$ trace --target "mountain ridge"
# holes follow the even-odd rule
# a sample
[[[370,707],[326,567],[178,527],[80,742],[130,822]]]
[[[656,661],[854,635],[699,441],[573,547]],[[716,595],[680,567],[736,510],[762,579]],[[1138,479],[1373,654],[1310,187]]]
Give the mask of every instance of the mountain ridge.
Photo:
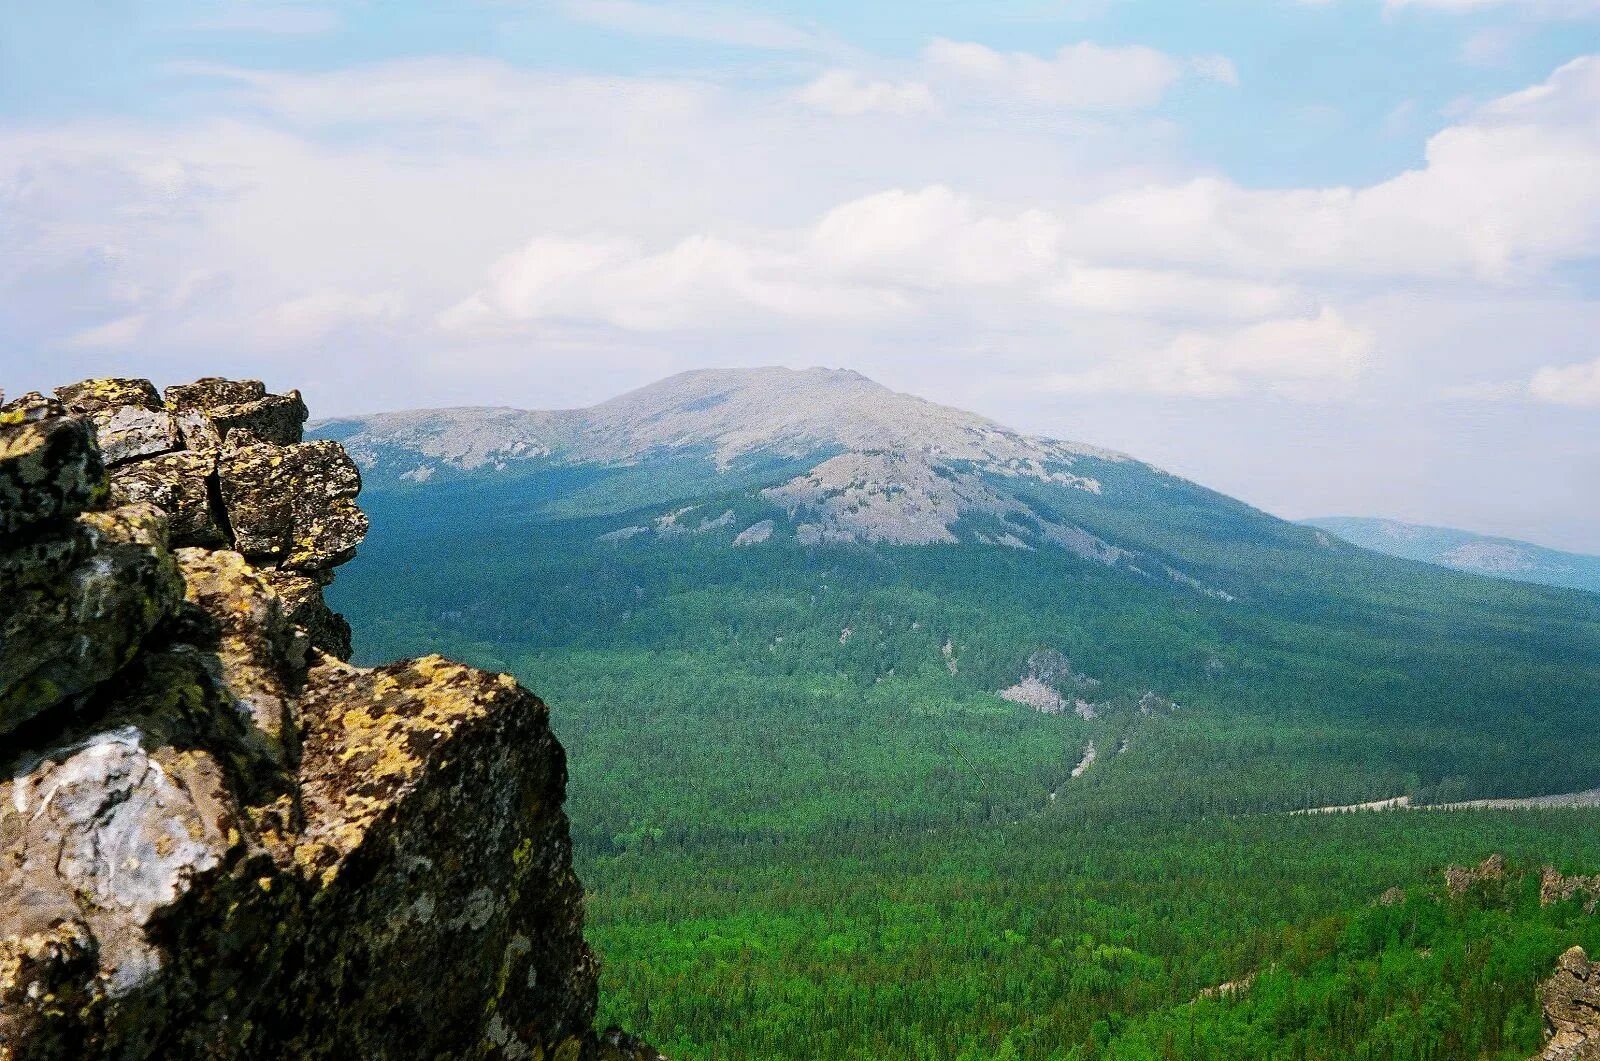
[[[1512,538],[1485,534],[1454,528],[1373,517],[1335,516],[1300,520],[1301,524],[1338,535],[1353,545],[1386,555],[1423,562],[1451,569],[1505,580],[1600,592],[1600,556],[1555,549]]]
[[[760,368],[685,372],[586,409],[542,412],[495,409],[421,410],[323,422],[316,433],[343,443],[377,491],[495,474],[588,477],[593,482],[552,491],[546,510],[592,515],[633,513],[633,521],[602,528],[595,537],[613,543],[687,539],[690,526],[676,522],[684,500],[724,496],[730,507],[702,513],[696,535],[720,531],[728,546],[770,543],[948,545],[964,542],[1009,550],[1060,549],[1092,562],[1226,601],[1234,593],[1160,550],[1131,546],[1098,532],[1072,511],[1131,504],[1136,499],[1204,490],[1132,457],[1094,446],[1027,435],[975,414],[902,394],[849,370]],[[1262,522],[1277,518],[1250,510]]]
[[[763,367],[746,369],[703,369],[679,373],[591,406],[577,409],[529,410],[494,405],[407,410],[323,420],[310,427],[374,458],[381,455],[374,447],[412,448],[420,459],[471,471],[487,464],[552,457],[608,462],[624,461],[654,448],[679,449],[691,445],[707,445],[721,468],[742,455],[765,451],[800,457],[832,446],[852,450],[902,450],[932,453],[946,459],[977,459],[1003,462],[1032,471],[1030,462],[1067,461],[1077,457],[1128,461],[1126,455],[1081,443],[1023,434],[982,416],[893,390],[849,369]],[[484,431],[499,429],[498,445],[484,446]]]

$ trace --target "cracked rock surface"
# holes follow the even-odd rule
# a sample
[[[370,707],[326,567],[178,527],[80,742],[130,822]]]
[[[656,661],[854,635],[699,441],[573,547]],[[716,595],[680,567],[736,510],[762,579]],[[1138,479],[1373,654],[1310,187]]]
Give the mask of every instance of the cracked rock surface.
[[[0,407],[0,631],[0,1061],[94,1058],[491,1058],[575,1061],[659,1056],[621,1032],[594,1033],[596,963],[583,941],[582,888],[573,873],[564,799],[567,767],[543,703],[512,680],[430,656],[370,669],[349,666],[350,630],[321,597],[336,565],[352,556],[366,529],[355,468],[337,444],[301,442],[304,403],[251,381],[203,380],[159,392],[144,380],[92,380]]]
[[[1548,1041],[1544,1050],[1538,1057],[1542,1061],[1597,1061],[1600,1057],[1600,964],[1591,962],[1581,947],[1572,947],[1558,959],[1556,972],[1541,986],[1540,995]]]

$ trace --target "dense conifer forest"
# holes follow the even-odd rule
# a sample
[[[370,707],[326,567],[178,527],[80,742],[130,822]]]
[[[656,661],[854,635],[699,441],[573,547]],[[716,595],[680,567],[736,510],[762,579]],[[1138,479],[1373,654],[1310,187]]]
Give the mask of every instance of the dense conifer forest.
[[[724,541],[598,541],[619,517],[529,520],[513,489],[479,486],[468,492],[377,492],[367,502],[379,530],[334,591],[373,660],[432,646],[516,674],[548,700],[571,762],[570,811],[603,971],[603,1015],[682,1057],[1525,1057],[1541,1037],[1534,988],[1566,946],[1596,943],[1599,921],[1573,904],[1539,907],[1536,883],[1442,901],[1441,870],[1501,852],[1521,869],[1600,870],[1600,812],[1584,810],[1290,816],[1288,810],[1409,795],[1418,802],[1573,791],[1600,779],[1600,747],[1587,739],[1600,687],[1600,597],[1485,580],[1343,551],[1309,555],[1286,524],[1281,543],[1206,525],[1212,567],[1246,606],[1147,585],[1069,555],[972,548],[728,548]],[[995,695],[1024,676],[1040,651],[1068,660],[1094,710],[1046,714]],[[1398,886],[1405,902],[1375,903]]]

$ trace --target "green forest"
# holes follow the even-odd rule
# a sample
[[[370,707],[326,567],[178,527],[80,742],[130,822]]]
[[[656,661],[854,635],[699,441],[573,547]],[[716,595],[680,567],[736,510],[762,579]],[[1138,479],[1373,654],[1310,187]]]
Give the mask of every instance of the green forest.
[[[547,701],[571,762],[568,811],[589,899],[590,936],[603,962],[601,1016],[684,1058],[1527,1057],[1542,1037],[1534,988],[1569,945],[1595,945],[1597,920],[1573,904],[1539,907],[1536,883],[1443,901],[1441,870],[1501,853],[1522,869],[1600,870],[1600,812],[1585,810],[1290,816],[1289,810],[1410,795],[1417,802],[1574,791],[1600,783],[1600,744],[1587,739],[1600,712],[1600,597],[1463,576],[1312,543],[1311,532],[1204,499],[1178,497],[1144,547],[1228,588],[1231,601],[1160,585],[1061,552],[771,544],[742,550],[712,538],[599,541],[604,533],[654,512],[534,514],[526,484],[481,482],[369,495],[375,533],[330,593],[358,630],[358,656],[367,661],[436,650],[515,675]],[[1040,652],[1068,661],[1092,714],[1044,714],[995,694],[1024,677]],[[1074,517],[1121,541],[1145,524],[1106,506]],[[707,507],[753,517],[747,497],[729,493]],[[1375,903],[1398,886],[1405,902]]]

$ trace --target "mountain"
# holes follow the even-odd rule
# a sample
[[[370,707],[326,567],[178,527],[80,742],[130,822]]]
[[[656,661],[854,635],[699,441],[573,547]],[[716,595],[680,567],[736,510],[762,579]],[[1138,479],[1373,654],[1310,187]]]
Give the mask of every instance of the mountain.
[[[1600,556],[1563,552],[1512,539],[1487,536],[1468,531],[1382,519],[1358,517],[1324,517],[1301,521],[1306,525],[1326,530],[1357,546],[1390,555],[1497,578],[1600,592]]]
[[[315,429],[344,443],[363,470],[372,532],[327,595],[354,624],[362,663],[436,650],[518,677],[545,696],[572,769],[568,814],[604,969],[601,1016],[682,1057],[1528,1056],[1540,1041],[1535,986],[1573,944],[1596,950],[1580,906],[1496,915],[1499,935],[1445,942],[1436,918],[1372,903],[1385,890],[1490,855],[1592,873],[1600,863],[1600,817],[1592,810],[1287,815],[1288,810],[1409,800],[1408,806],[1589,791],[1600,778],[1600,595],[1476,576],[1377,554],[1094,445],[1031,437],[834,370],[689,372],[585,410],[450,409],[343,418]],[[1191,1002],[1261,973],[1265,1018],[1242,1028],[1227,1010]],[[1449,966],[1460,946],[1517,962]]]
[[[1037,678],[1030,660],[1053,652],[1104,685],[1093,725],[1100,750],[1124,738],[1115,704],[1136,705],[1145,694],[1316,732],[1315,742],[1351,744],[1308,759],[1285,743],[1271,753],[1288,772],[1273,776],[1263,760],[1236,764],[1268,773],[1240,802],[1340,804],[1394,796],[1521,796],[1600,782],[1600,748],[1574,747],[1567,736],[1576,720],[1600,709],[1600,694],[1582,679],[1600,665],[1600,600],[1505,582],[1487,594],[1480,580],[1376,555],[1318,529],[1290,523],[1127,456],[1089,445],[1023,435],[981,417],[894,392],[849,370],[763,368],[688,372],[581,410],[442,409],[346,418],[314,425],[313,434],[340,441],[364,471],[367,504],[381,527],[344,580],[363,591],[341,598],[387,654],[435,633],[485,647],[514,670],[512,651],[633,650],[731,653],[759,674],[790,652],[789,672],[822,666],[880,686],[930,674],[952,689],[994,695]],[[391,565],[420,554],[437,560],[394,600]],[[1212,784],[1168,779],[1163,798],[1218,800]],[[1510,760],[1492,746],[1509,726],[1531,744]],[[1238,750],[1211,731],[1208,753],[1231,759]],[[1105,757],[1072,781],[1117,774]],[[1076,704],[1079,689],[1060,686],[1061,704]]]
[[[1230,592],[1168,562],[1166,546],[1130,548],[1089,532],[1077,514],[1155,506],[1177,511],[1212,505],[1225,520],[1250,519],[1269,538],[1286,536],[1308,546],[1315,538],[1123,455],[1089,445],[1025,436],[981,417],[897,393],[851,371],[767,369],[687,372],[585,410],[538,412],[499,408],[421,410],[323,422],[314,427],[319,436],[341,441],[361,465],[370,488],[388,489],[493,480],[522,482],[525,508],[549,516],[593,516],[755,485],[728,508],[711,513],[696,505],[651,514],[649,521],[615,527],[602,538],[673,538],[716,531],[731,546],[777,539],[802,545],[852,542],[890,545],[971,544],[1020,550],[1066,550],[1088,560],[1225,600]]]

